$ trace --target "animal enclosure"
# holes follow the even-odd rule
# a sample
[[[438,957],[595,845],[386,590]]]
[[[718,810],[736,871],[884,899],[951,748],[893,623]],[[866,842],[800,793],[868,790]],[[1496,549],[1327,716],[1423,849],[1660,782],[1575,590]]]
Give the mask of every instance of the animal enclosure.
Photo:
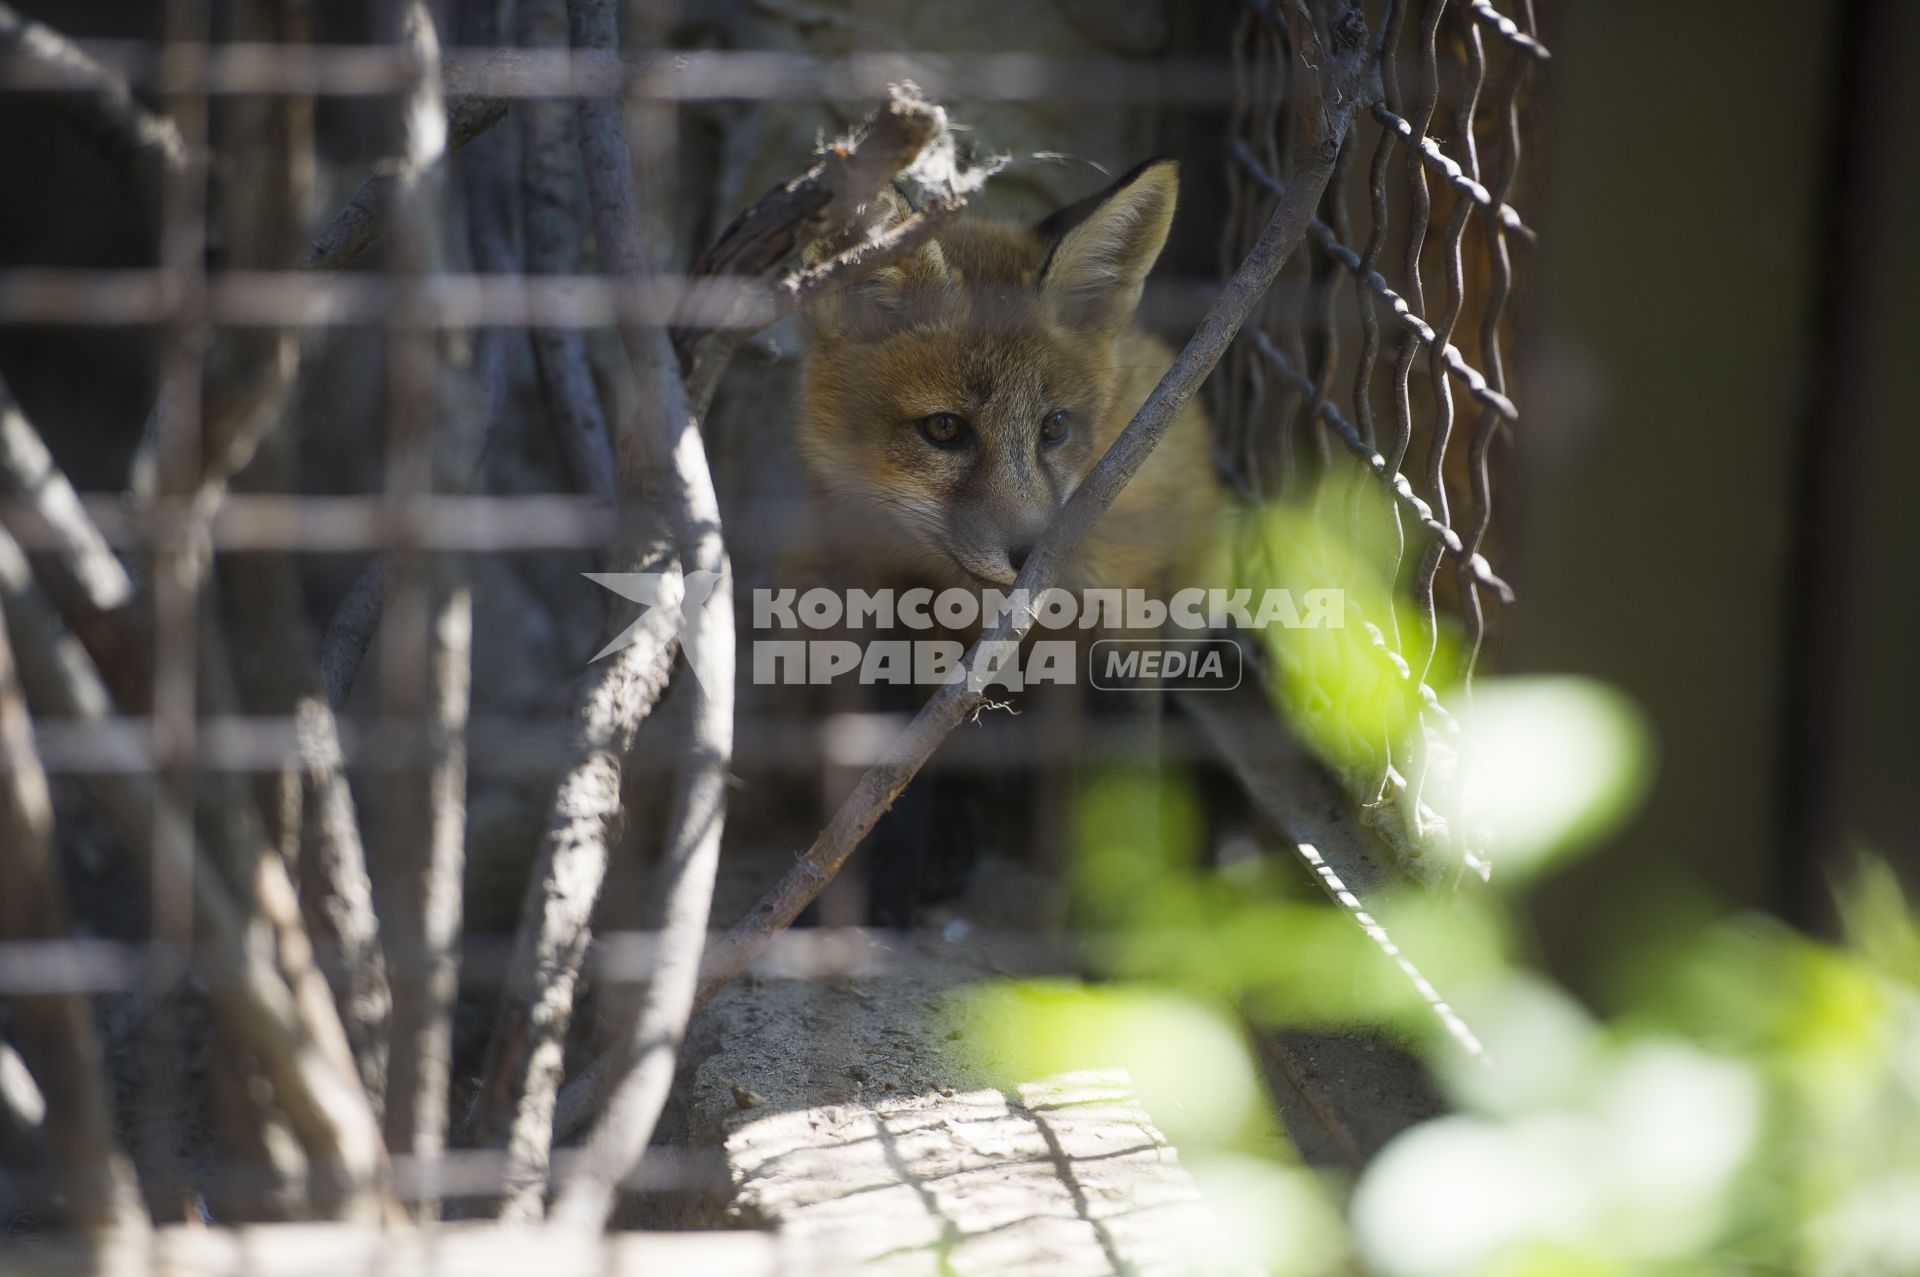
[[[1499,572],[1504,450],[1524,426],[1511,375],[1537,233],[1525,212],[1532,90],[1551,65],[1528,0],[1250,0],[1181,15],[1160,4],[1035,6],[1031,29],[931,42],[917,17],[858,0],[789,26],[753,7],[597,0],[454,0],[331,7],[278,0],[171,0],[153,9],[101,1],[66,31],[57,6],[0,6],[0,124],[51,177],[18,195],[24,247],[0,264],[0,523],[0,996],[0,1272],[53,1271],[81,1255],[175,1272],[306,1271],[392,1252],[449,1275],[516,1264],[816,1271],[699,1213],[744,1174],[690,1132],[688,1024],[716,1015],[749,1034],[762,987],[783,979],[837,990],[947,937],[988,972],[1099,975],[1109,916],[1072,902],[1070,852],[1109,816],[1081,780],[1207,767],[1205,863],[1253,862],[1234,837],[1280,852],[1297,888],[1466,1055],[1477,1034],[1381,924],[1375,893],[1471,897],[1501,865],[1461,715],[1514,594]],[[1150,141],[1183,162],[1176,228],[1136,318],[1180,353],[1021,563],[1014,589],[1050,586],[1191,397],[1205,404],[1233,514],[1224,546],[1235,589],[1342,589],[1345,629],[1227,637],[1246,673],[1235,695],[1149,690],[1117,725],[1042,709],[1016,716],[992,685],[945,681],[909,709],[777,696],[753,686],[755,601],[799,531],[788,422],[807,306],[873,279],[978,210],[1036,220],[1147,156]],[[850,859],[925,767],[919,793],[946,776],[1027,772],[1043,780],[1004,821],[1033,831],[994,912],[934,914],[897,942],[866,929]],[[1262,1028],[1260,1049],[1289,1134],[1355,1169],[1425,1110],[1394,1113],[1313,1073],[1305,1047]],[[932,1250],[966,1271],[986,1233],[954,1217]],[[1034,612],[981,619],[979,645],[1027,639]],[[481,1221],[556,1225],[557,1250]],[[1413,1064],[1383,1044],[1389,1083],[1419,1089]],[[727,1079],[740,1115],[769,1103],[749,1079]],[[899,190],[903,216],[877,229],[870,210]],[[1145,825],[1181,807],[1171,786]]]

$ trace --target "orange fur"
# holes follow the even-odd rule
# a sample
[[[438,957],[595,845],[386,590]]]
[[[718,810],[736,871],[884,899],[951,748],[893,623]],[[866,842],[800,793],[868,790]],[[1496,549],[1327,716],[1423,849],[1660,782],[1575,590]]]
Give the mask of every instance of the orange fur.
[[[831,575],[857,585],[1007,586],[1018,560],[1124,427],[1172,361],[1171,351],[1132,323],[1141,287],[1166,238],[1176,199],[1177,169],[1165,161],[1139,168],[1106,192],[1032,228],[968,215],[954,220],[912,258],[820,303],[807,317],[809,341],[800,394],[796,443],[819,493],[836,559]],[[1061,583],[1068,588],[1179,588],[1223,506],[1204,412],[1192,402],[1075,554]],[[948,413],[965,423],[959,444],[937,447],[918,423]],[[1066,436],[1050,445],[1041,433],[1043,420],[1066,411]],[[882,219],[903,217],[906,210],[890,197]]]

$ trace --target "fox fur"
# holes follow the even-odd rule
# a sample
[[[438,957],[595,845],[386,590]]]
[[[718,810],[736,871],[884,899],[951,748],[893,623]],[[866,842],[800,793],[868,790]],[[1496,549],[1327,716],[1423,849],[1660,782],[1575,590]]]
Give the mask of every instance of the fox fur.
[[[797,413],[797,448],[822,499],[839,576],[865,586],[918,584],[976,589],[1010,586],[1028,550],[1138,409],[1173,359],[1169,348],[1133,323],[1142,288],[1166,241],[1177,203],[1178,167],[1164,159],[1143,164],[1104,190],[1032,226],[967,214],[948,222],[912,256],[815,305],[804,318],[808,338]],[[1205,547],[1223,502],[1203,410],[1190,401],[1152,455],[1073,555],[1059,584],[1068,589],[1137,588],[1152,591],[1175,585]],[[877,230],[909,215],[905,204],[889,192],[878,211]]]

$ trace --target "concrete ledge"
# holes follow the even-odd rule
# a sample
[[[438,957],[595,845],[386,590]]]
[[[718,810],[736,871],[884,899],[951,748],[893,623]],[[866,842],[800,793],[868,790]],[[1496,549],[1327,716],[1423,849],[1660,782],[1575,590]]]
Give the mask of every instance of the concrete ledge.
[[[937,1008],[944,995],[997,974],[984,952],[931,935],[873,937],[872,973],[855,980],[760,979],[722,995],[706,1012],[705,1050],[688,1094],[690,1141],[724,1149],[733,1183],[731,1222],[767,1228],[829,1262],[872,1273],[1066,1277],[1232,1271],[1217,1245],[1221,1230],[1174,1151],[1119,1073],[1086,1073],[1039,1080],[1003,1092],[987,1082],[981,1061],[966,1058]]]
[[[148,1238],[100,1247],[78,1239],[39,1239],[10,1243],[0,1257],[0,1277],[78,1277],[82,1274],[149,1274],[153,1277],[343,1277],[365,1275],[472,1277],[606,1277],[614,1274],[697,1273],[704,1277],[767,1277],[823,1271],[798,1254],[795,1243],[754,1232],[674,1234],[616,1233],[598,1236],[539,1229],[506,1229],[494,1224],[450,1224],[430,1230],[339,1224],[289,1224],[223,1228],[182,1225],[158,1230]]]

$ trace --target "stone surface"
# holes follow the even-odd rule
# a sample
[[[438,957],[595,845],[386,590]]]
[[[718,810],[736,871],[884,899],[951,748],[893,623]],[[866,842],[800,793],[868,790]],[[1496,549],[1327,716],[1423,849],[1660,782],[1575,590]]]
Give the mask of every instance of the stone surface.
[[[691,1146],[724,1149],[732,1191],[711,1218],[677,1222],[764,1227],[860,1271],[890,1274],[1143,1274],[1234,1271],[1220,1247],[1220,1228],[1173,1149],[1118,1072],[1091,1072],[1018,1083],[970,1050],[964,1021],[946,1000],[966,986],[1001,976],[996,945],[954,916],[942,930],[861,937],[856,973],[819,979],[750,977],[717,998],[698,1024],[686,1088],[686,1140]],[[991,865],[975,892],[1014,901],[1020,893]]]

